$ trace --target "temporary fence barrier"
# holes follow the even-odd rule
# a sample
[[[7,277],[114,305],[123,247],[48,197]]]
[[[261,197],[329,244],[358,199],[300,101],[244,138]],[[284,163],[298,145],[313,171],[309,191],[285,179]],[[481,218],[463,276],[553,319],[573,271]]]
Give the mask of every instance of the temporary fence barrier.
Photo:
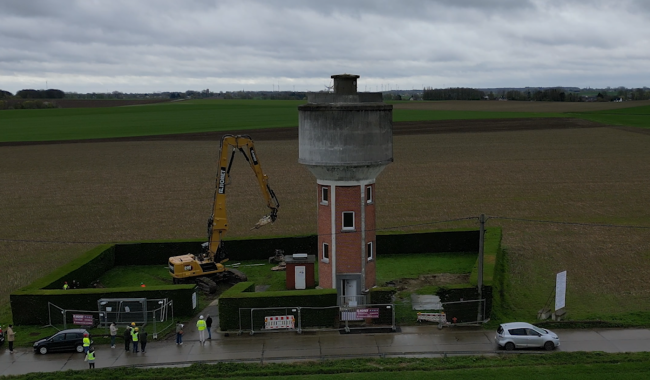
[[[447,322],[439,326],[449,326],[478,325],[485,323],[490,320],[486,316],[486,299],[477,299],[473,300],[464,300],[442,303]]]
[[[281,332],[294,331],[300,334],[305,331],[323,331],[332,330],[349,332],[354,329],[363,329],[390,328],[394,331],[396,330],[394,305],[390,304],[383,304],[379,305],[367,305],[352,307],[341,307],[337,306],[323,307],[292,307],[270,308],[239,308],[239,334],[248,331],[251,335],[262,332]]]
[[[89,329],[104,329],[104,334],[108,336],[110,324],[114,322],[119,326],[127,326],[134,322],[138,325],[143,327],[150,326],[147,330],[151,333],[153,339],[158,339],[158,336],[172,330],[175,326],[173,311],[173,301],[166,299],[143,299],[145,311],[139,310],[135,311],[134,314],[124,309],[124,313],[120,313],[111,306],[113,301],[102,304],[105,300],[99,300],[99,310],[75,310],[65,309],[48,302],[48,326],[53,327],[58,330],[68,329],[70,325],[82,327]],[[119,304],[119,300],[114,302]]]

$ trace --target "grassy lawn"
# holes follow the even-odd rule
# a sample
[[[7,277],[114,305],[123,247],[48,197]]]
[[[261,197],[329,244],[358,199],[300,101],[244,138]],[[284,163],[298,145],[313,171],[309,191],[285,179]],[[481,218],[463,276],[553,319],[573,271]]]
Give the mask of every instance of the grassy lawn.
[[[434,359],[411,359],[407,358],[383,359],[349,359],[299,363],[253,364],[220,362],[212,364],[201,363],[181,368],[122,368],[98,369],[91,371],[73,371],[41,373],[14,376],[10,378],[18,380],[43,380],[84,379],[124,379],[135,378],[144,380],[155,379],[193,379],[197,380],[221,378],[236,379],[353,379],[363,380],[382,379],[425,379],[438,378],[458,380],[487,379],[512,380],[525,378],[532,380],[554,379],[605,380],[622,377],[635,380],[647,379],[650,374],[650,358],[648,353],[613,354],[593,353],[555,353],[551,354],[483,356],[463,356]]]
[[[394,255],[385,255],[378,258],[377,265],[377,282],[380,286],[389,281],[405,278],[416,278],[420,275],[442,273],[470,273],[476,260],[476,253],[440,253],[418,255],[414,254]],[[105,273],[98,281],[105,287],[137,286],[143,283],[149,286],[173,284],[167,266],[118,266]],[[233,267],[245,273],[250,281],[254,282],[258,286],[269,286],[266,290],[272,291],[286,290],[286,272],[270,270],[277,264],[270,264],[264,260],[236,261],[230,260],[225,266]],[[315,275],[318,280],[318,265],[315,265]]]
[[[476,253],[439,253],[418,255],[414,254],[394,255],[385,255],[377,258],[377,283],[381,286],[386,282],[408,278],[415,279],[422,275],[446,273],[457,274],[469,274],[476,261]],[[172,283],[166,266],[121,266],[113,269],[105,273],[100,279],[100,283],[106,287],[137,286],[142,282],[148,285],[168,285]],[[266,261],[253,261],[230,261],[227,265],[238,269],[246,274],[249,280],[253,282],[258,286],[264,286],[266,291],[277,291],[286,290],[286,271],[272,271],[271,268],[276,264],[270,264]],[[410,295],[415,292],[421,294],[435,294],[438,287],[423,281],[397,293],[396,312],[396,322],[402,325],[411,325],[417,322],[416,312],[412,310]],[[318,281],[318,265],[315,266],[316,281]]]

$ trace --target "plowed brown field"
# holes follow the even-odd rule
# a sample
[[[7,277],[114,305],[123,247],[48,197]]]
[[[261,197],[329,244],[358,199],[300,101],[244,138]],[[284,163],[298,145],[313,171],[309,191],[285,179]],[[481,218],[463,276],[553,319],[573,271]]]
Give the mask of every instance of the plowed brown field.
[[[509,259],[510,294],[514,314],[531,320],[553,291],[556,272],[568,270],[567,305],[571,318],[579,319],[597,315],[650,311],[650,282],[645,280],[650,270],[650,155],[650,135],[591,124],[573,119],[459,121],[395,125],[394,160],[377,179],[377,224],[380,229],[403,230],[438,228],[477,227],[475,222],[439,223],[446,220],[487,214],[487,227],[502,226]],[[0,147],[0,240],[0,264],[5,270],[0,280],[3,291],[0,305],[6,305],[9,293],[101,242],[203,238],[214,190],[219,135],[168,136],[149,141],[84,142]],[[258,154],[281,203],[278,222],[259,230],[249,231],[266,209],[250,170],[241,159],[234,164],[228,202],[231,237],[307,234],[316,232],[316,180],[298,161],[296,128],[271,131],[246,131],[257,143]],[[604,227],[528,222],[534,220],[643,226],[647,228]]]

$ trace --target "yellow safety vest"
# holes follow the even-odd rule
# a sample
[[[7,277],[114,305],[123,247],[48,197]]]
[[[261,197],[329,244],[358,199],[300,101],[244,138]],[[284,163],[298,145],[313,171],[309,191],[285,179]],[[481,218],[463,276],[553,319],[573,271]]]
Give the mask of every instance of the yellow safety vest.
[[[132,337],[132,340],[133,342],[137,342],[138,340],[138,332],[137,332],[133,330],[131,333]]]
[[[70,287],[69,286],[68,284],[64,284],[63,289],[66,290]]]
[[[204,320],[201,320],[197,321],[197,327],[199,331],[205,330],[206,328],[206,322]]]
[[[83,340],[83,346],[86,347],[90,346],[90,339],[88,337],[84,337]]]
[[[88,352],[87,356],[89,361],[94,361],[95,359],[95,353],[93,352]]]

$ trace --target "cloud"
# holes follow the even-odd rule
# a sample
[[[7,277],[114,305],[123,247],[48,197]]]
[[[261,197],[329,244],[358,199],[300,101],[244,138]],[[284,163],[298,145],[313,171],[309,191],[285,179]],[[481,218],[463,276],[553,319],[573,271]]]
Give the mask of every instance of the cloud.
[[[27,1],[0,1],[0,88],[14,92],[24,88],[43,88],[47,79],[50,87],[79,92],[122,91],[127,92],[178,91],[207,88],[216,91],[248,89],[257,90],[294,86],[296,90],[320,90],[330,75],[347,72],[360,75],[360,88],[386,86],[405,88],[470,86],[477,87],[535,86],[647,86],[650,79],[646,66],[650,56],[650,28],[646,25],[650,7],[646,1],[510,0],[414,0],[403,2],[376,0],[341,1],[267,0],[209,1],[129,0]]]

